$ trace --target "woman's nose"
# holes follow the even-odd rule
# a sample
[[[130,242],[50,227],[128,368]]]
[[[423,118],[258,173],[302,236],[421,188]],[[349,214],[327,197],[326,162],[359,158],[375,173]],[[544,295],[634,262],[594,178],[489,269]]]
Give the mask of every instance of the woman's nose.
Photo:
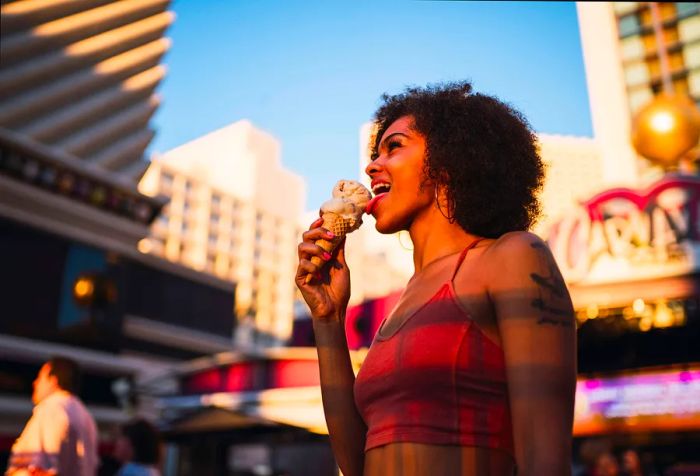
[[[371,177],[374,173],[375,174],[381,170],[381,166],[380,159],[378,158],[369,163],[366,168],[365,171],[366,174]]]

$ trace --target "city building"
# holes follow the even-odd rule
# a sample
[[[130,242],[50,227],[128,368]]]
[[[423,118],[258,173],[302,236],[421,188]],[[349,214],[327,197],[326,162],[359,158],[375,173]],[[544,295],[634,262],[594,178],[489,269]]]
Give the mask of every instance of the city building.
[[[542,207],[542,216],[536,225],[533,231],[541,236],[546,236],[548,227],[554,222],[571,211],[580,201],[601,190],[605,182],[603,178],[604,174],[602,155],[600,146],[594,139],[586,137],[554,135],[538,133],[540,155],[546,167],[546,176],[544,186],[540,196]]]
[[[600,189],[584,198],[566,214],[550,222],[545,235],[566,281],[577,313],[579,382],[574,430],[576,448],[587,438],[605,437],[616,450],[634,445],[642,454],[654,459],[660,470],[676,461],[696,461],[693,450],[700,440],[700,411],[690,398],[697,401],[695,372],[700,368],[700,356],[692,343],[700,333],[700,256],[698,252],[697,195],[700,182],[691,169],[679,168],[680,174],[671,174],[638,155],[632,146],[632,124],[636,113],[665,89],[664,79],[674,93],[700,101],[700,7],[699,3],[663,2],[578,2],[577,7],[595,141],[600,149],[603,177]],[[668,68],[667,74],[662,60],[661,41],[665,46]],[[655,32],[654,23],[662,27]]]
[[[167,0],[24,0],[0,4],[0,268],[0,286],[3,296],[0,324],[0,467],[5,467],[10,446],[30,416],[32,382],[43,362],[55,354],[74,358],[83,369],[83,390],[80,394],[98,423],[102,456],[107,456],[116,426],[138,413],[155,416],[147,393],[177,388],[167,372],[176,362],[230,349],[235,323],[233,316],[235,284],[138,251],[137,247],[164,206],[165,199],[139,194],[136,184],[146,165],[142,155],[153,135],[147,124],[159,101],[153,92],[166,70],[158,63],[170,44],[163,34],[174,18]]]
[[[169,48],[170,40],[162,36],[175,17],[167,10],[170,0],[106,0],[54,1],[26,0],[2,3],[0,32],[0,126],[85,161],[92,167],[108,171],[132,182],[139,178],[147,165],[143,155],[155,132],[147,125],[160,102],[154,90],[165,74],[165,67],[159,62]]]
[[[576,2],[595,139],[600,143],[603,160],[605,182],[610,185],[635,185],[640,179],[648,182],[658,179],[663,172],[644,160],[640,160],[631,145],[631,121],[634,114],[657,94],[663,91],[662,65],[653,23],[652,9],[649,2]],[[690,97],[700,104],[700,5],[696,2],[656,2],[668,59],[669,73],[673,91]]]
[[[663,90],[662,73],[657,43],[654,34],[652,12],[649,2],[611,2],[617,26],[620,56],[630,111],[634,113],[655,95]],[[696,102],[700,103],[700,5],[696,2],[657,2],[658,10],[668,57],[671,77],[674,90],[679,93],[691,96]]]
[[[0,128],[0,262],[0,286],[3,298],[0,325],[0,466],[4,466],[9,449],[33,409],[30,400],[33,379],[42,363],[54,354],[74,358],[84,370],[83,398],[96,419],[104,442],[108,442],[116,425],[126,421],[134,410],[149,413],[149,404],[142,397],[144,387],[156,391],[170,388],[168,369],[179,361],[230,349],[233,330],[234,284],[137,251],[137,243],[147,235],[149,226],[165,204],[162,197],[154,198],[138,193],[135,184],[124,183],[111,173],[93,168],[77,157]]]
[[[216,276],[237,283],[236,313],[243,322],[254,317],[255,331],[272,339],[269,343],[285,341],[291,334],[295,294],[296,246],[300,235],[299,220],[304,208],[305,184],[302,177],[284,168],[280,159],[280,144],[271,135],[254,127],[249,121],[242,120],[194,140],[154,158],[139,185],[141,191],[150,196],[162,195],[169,198],[170,202],[151,228],[150,237],[139,244],[141,250]]]

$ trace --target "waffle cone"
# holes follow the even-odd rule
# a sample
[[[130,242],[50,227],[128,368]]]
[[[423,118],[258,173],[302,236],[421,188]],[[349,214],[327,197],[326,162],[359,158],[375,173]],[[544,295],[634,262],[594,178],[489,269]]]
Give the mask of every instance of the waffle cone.
[[[343,218],[342,216],[332,213],[326,213],[322,215],[324,221],[322,226],[334,234],[336,237],[330,240],[322,239],[316,241],[315,244],[319,246],[327,252],[332,254],[342,240],[345,235],[357,228],[357,219],[351,218]],[[324,260],[314,255],[310,260],[316,265],[321,266]]]
[[[329,240],[325,239],[319,239],[314,243],[329,253],[332,254],[345,236],[359,227],[359,220],[355,218],[346,218],[334,213],[325,213],[322,215],[323,221],[323,227],[334,234],[334,238]],[[310,261],[319,267],[324,264],[324,260],[317,256],[313,256]],[[306,282],[308,283],[312,275],[308,275]]]

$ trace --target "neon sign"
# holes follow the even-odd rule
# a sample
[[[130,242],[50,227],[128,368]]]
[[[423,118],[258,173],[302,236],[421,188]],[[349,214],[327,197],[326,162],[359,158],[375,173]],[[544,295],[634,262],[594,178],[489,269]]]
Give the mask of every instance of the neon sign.
[[[700,427],[700,370],[690,370],[657,372],[606,379],[585,379],[577,381],[574,434],[578,436],[610,432],[616,430],[675,430],[696,428]]]
[[[572,283],[610,282],[686,274],[696,269],[700,261],[700,249],[698,212],[700,205],[700,179],[693,176],[674,176],[665,178],[643,191],[637,191],[626,188],[618,188],[603,192],[584,202],[574,214],[559,221],[549,230],[548,243],[567,282]]]

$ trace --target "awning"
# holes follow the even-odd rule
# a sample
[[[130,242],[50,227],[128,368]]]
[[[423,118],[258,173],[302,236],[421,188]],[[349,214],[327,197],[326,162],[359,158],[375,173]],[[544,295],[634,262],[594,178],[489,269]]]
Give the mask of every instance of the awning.
[[[569,288],[575,309],[585,308],[592,304],[602,307],[623,307],[631,305],[635,299],[640,298],[649,301],[660,299],[680,299],[700,295],[700,274],[679,276],[653,279],[652,280],[632,281],[584,286],[571,285]]]
[[[323,411],[320,386],[307,387],[271,389],[255,392],[220,392],[196,396],[168,397],[160,399],[159,405],[170,422],[166,430],[173,432],[211,431],[259,426],[287,425],[302,428],[317,434],[328,434]]]

